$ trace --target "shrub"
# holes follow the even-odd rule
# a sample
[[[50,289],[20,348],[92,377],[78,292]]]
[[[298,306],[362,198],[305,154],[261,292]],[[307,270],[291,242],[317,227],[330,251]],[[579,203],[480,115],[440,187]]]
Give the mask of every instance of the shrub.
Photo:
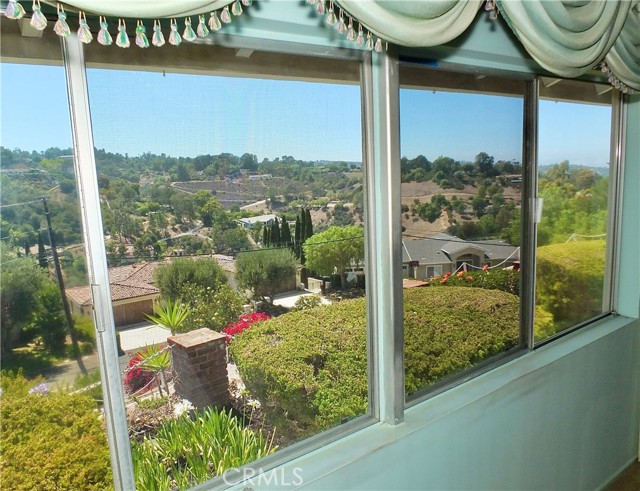
[[[519,295],[519,288],[520,276],[518,271],[497,268],[484,271],[465,272],[451,275],[447,274],[430,282],[430,286],[444,286],[471,287],[502,291],[516,295]]]
[[[158,428],[152,438],[146,438],[140,443],[132,442],[132,456],[137,489],[144,490],[186,489],[192,486],[222,474],[227,470],[239,467],[274,452],[276,448],[263,432],[244,428],[241,422],[229,412],[208,408],[191,419],[186,414],[168,421]]]
[[[279,249],[269,249],[246,252],[239,254],[236,263],[236,276],[239,286],[245,289],[252,290],[255,296],[268,301],[272,304],[276,293],[288,289],[288,284],[295,277],[296,267],[296,260],[290,249],[286,248]]]
[[[2,479],[2,488],[17,491],[27,491],[45,489],[53,489],[61,491],[91,490],[100,491],[113,488],[108,445],[95,404],[89,396],[82,394],[70,395],[62,393],[50,393],[45,396],[45,389],[33,394],[24,393],[27,384],[32,386],[38,381],[28,381],[21,376],[3,374],[3,392],[0,410],[3,426],[0,436]]]
[[[205,258],[195,260],[183,258],[175,260],[171,263],[157,268],[155,275],[156,284],[164,297],[175,299],[180,298],[183,292],[183,288],[188,284],[192,285],[196,285],[204,289],[209,287],[215,291],[222,285],[227,283],[227,278],[224,271],[215,259]]]
[[[190,313],[181,326],[178,332],[186,332],[205,327],[219,332],[232,321],[236,320],[243,310],[243,298],[228,285],[222,285],[216,290],[210,287],[204,288],[193,285],[188,285],[183,290],[181,298],[189,307]]]
[[[260,324],[233,340],[229,347],[246,387],[260,400],[270,422],[284,438],[293,439],[312,434],[365,413],[367,409],[367,368],[365,314],[365,298],[360,298],[287,314]],[[411,393],[512,347],[518,343],[518,297],[507,293],[470,288],[417,288],[404,291],[406,391]]]
[[[290,312],[294,312],[304,310],[311,308],[317,307],[321,305],[321,300],[318,296],[314,295],[304,295],[297,299],[294,305],[290,310]]]
[[[605,240],[592,240],[586,241],[557,244],[539,247],[537,251],[536,291],[538,304],[551,314],[556,332],[601,313],[603,296],[605,253]]]

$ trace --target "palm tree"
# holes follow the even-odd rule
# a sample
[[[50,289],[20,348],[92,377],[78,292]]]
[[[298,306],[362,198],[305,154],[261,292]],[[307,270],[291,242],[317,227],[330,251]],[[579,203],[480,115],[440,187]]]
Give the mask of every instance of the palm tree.
[[[168,299],[163,307],[160,303],[155,303],[154,308],[154,315],[146,315],[146,317],[157,325],[170,330],[172,335],[174,335],[179,331],[180,327],[190,314],[191,310],[189,307],[177,301],[174,302]]]

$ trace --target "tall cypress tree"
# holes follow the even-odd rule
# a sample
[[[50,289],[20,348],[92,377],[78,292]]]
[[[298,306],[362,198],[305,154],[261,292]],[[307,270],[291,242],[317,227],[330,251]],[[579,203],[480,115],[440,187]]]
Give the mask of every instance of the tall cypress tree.
[[[30,254],[30,245],[28,237],[26,240],[25,238],[24,250],[25,248],[25,256],[29,256]]]
[[[301,243],[301,223],[300,216],[297,214],[296,219],[294,233],[294,254],[297,259],[300,259]]]
[[[45,249],[44,242],[42,236],[40,232],[38,232],[38,260],[40,267],[47,269],[48,269],[48,262]]]
[[[277,217],[275,217],[271,228],[270,241],[272,245],[276,246],[280,246],[281,244],[281,236],[279,222]]]
[[[281,242],[284,247],[292,248],[292,242],[289,224],[288,223],[285,218],[282,219],[281,232]]]
[[[270,233],[269,227],[265,226],[263,228],[263,246],[266,247],[269,245],[269,231]]]
[[[306,219],[305,232],[304,241],[312,236],[313,236],[313,226],[311,217],[310,212],[311,211],[307,208],[305,211],[305,219]]]

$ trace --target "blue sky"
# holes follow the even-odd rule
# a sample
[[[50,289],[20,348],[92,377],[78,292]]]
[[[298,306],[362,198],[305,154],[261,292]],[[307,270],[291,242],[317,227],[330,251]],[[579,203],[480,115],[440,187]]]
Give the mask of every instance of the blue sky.
[[[256,154],[259,160],[287,155],[304,160],[361,160],[360,92],[358,86],[237,78],[134,72],[90,69],[88,75],[95,146],[109,151],[138,155],[144,152],[182,156],[228,152],[238,155],[247,152]],[[472,160],[477,153],[485,151],[498,160],[521,160],[522,100],[516,98],[402,89],[401,94],[401,154],[411,158],[421,153],[431,160],[443,155],[459,160]],[[52,146],[65,147],[72,145],[63,68],[57,67],[1,64],[1,119],[0,142],[3,146],[28,150],[43,150]],[[540,165],[546,165],[566,159],[574,164],[604,165],[608,160],[610,108],[543,101],[540,108]]]

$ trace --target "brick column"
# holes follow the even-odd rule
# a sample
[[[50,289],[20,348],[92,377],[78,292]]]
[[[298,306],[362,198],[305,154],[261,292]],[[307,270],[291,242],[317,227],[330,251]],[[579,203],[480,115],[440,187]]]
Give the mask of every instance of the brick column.
[[[213,331],[207,328],[203,328],[170,337],[166,340],[171,347],[173,366],[176,375],[175,386],[175,393],[181,398],[187,399],[197,408],[202,409],[210,405],[223,406],[230,402],[225,335]]]

